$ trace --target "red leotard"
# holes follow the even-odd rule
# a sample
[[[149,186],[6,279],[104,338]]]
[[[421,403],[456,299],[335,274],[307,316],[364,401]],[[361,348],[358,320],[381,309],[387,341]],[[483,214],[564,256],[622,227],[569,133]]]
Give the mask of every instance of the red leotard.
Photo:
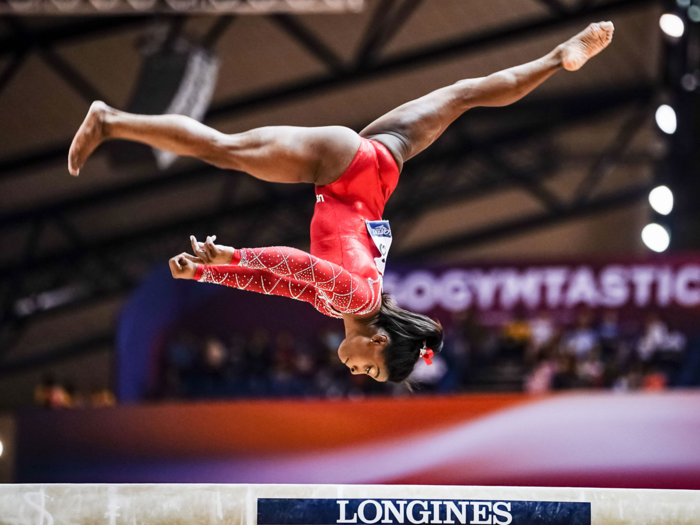
[[[287,247],[274,247],[236,250],[230,265],[199,265],[194,278],[202,282],[209,282],[262,293],[279,295],[309,302],[320,312],[333,317],[341,317],[343,313],[366,315],[375,311],[381,300],[382,278],[373,259],[381,254],[368,233],[365,220],[380,221],[386,202],[398,183],[399,170],[391,154],[381,143],[362,138],[360,147],[352,162],[337,181],[329,185],[316,187],[317,200],[311,226],[311,248],[309,253]]]

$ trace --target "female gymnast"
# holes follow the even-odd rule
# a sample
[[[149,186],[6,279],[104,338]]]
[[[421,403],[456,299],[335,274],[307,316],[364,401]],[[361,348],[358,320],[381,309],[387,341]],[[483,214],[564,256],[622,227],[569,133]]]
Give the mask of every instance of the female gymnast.
[[[400,106],[369,125],[358,134],[346,127],[266,127],[228,136],[187,117],[178,115],[142,116],[117,111],[100,102],[93,103],[69,150],[69,171],[74,177],[97,146],[108,138],[136,141],[181,155],[195,157],[221,168],[246,172],[261,180],[282,183],[314,183],[317,201],[312,222],[310,254],[288,247],[237,249],[215,244],[212,236],[202,243],[191,237],[194,255],[183,253],[169,260],[173,278],[190,279],[308,301],[321,313],[344,320],[346,336],[337,353],[353,374],[367,374],[379,381],[405,382],[421,356],[430,364],[430,357],[442,349],[443,327],[431,318],[401,309],[382,290],[382,277],[391,240],[389,224],[381,219],[384,206],[396,186],[403,163],[430,146],[459,115],[476,106],[506,106],[522,98],[560,69],[576,71],[611,42],[614,28],[609,21],[592,25],[538,60],[484,77],[460,81]]]

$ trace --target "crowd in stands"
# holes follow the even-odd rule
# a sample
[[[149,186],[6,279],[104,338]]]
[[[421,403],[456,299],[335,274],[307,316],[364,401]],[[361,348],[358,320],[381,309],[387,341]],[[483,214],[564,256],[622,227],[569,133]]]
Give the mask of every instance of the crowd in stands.
[[[504,391],[538,394],[569,389],[609,389],[617,391],[660,390],[676,386],[686,358],[689,343],[686,335],[671,329],[662,317],[650,312],[643,321],[621,321],[619,312],[612,310],[597,312],[582,310],[570,320],[557,320],[548,312],[535,313],[517,312],[505,318],[485,322],[473,312],[463,312],[455,316],[446,332],[444,350],[434,357],[432,367],[419,362],[412,377],[415,394]],[[182,332],[175,333],[164,347],[160,359],[160,370],[152,386],[151,397],[155,399],[197,399],[298,397],[327,398],[360,398],[376,395],[408,395],[408,390],[402,385],[379,383],[364,375],[351,375],[337,357],[337,349],[343,337],[342,332],[327,331],[301,339],[285,332],[274,334],[260,328],[248,334],[242,333],[226,338]],[[87,394],[47,376],[35,389],[35,403],[48,408],[98,407],[115,405],[114,395],[106,389],[95,389]]]
[[[52,376],[45,376],[41,382],[34,388],[34,398],[35,404],[45,408],[60,409],[94,407],[92,408],[115,406],[115,396],[110,390],[98,387],[93,389],[89,392],[82,392],[69,382],[64,383],[57,380]]]
[[[545,312],[528,320],[516,318],[506,325],[500,342],[501,350],[520,357],[525,369],[522,389],[533,394],[557,390],[589,388],[604,388],[622,391],[643,389],[648,390],[660,390],[673,385],[686,354],[687,337],[680,332],[670,330],[667,324],[656,314],[650,313],[642,323],[621,323],[618,312],[614,310],[603,311],[598,318],[591,311],[585,310],[579,313],[571,326],[557,326]]]
[[[602,312],[580,311],[572,322],[557,322],[546,311],[535,315],[517,314],[500,324],[480,322],[473,313],[466,312],[456,316],[447,333],[443,352],[434,358],[432,367],[419,362],[413,377],[418,384],[417,393],[437,392],[444,393],[471,391],[524,391],[535,394],[556,390],[605,388],[622,391],[643,389],[658,390],[672,386],[684,360],[687,343],[686,336],[670,329],[661,317],[650,313],[643,322],[621,323],[618,311],[611,310]],[[157,398],[290,397],[332,398],[406,394],[404,386],[378,383],[368,377],[350,375],[335,354],[344,334],[330,331],[303,340],[286,333],[272,334],[259,328],[247,336],[239,334],[227,340],[188,333],[175,334],[162,356],[162,372],[152,395]]]
[[[226,341],[213,337],[197,337],[188,333],[179,333],[168,347],[162,358],[163,363],[162,374],[153,394],[156,398],[285,397],[318,397],[331,398],[360,396],[388,391],[388,385],[378,383],[365,377],[351,375],[337,357],[337,349],[342,339],[342,334],[330,331],[305,339],[296,338],[288,333],[272,334],[263,329],[258,329],[248,336],[236,335]]]

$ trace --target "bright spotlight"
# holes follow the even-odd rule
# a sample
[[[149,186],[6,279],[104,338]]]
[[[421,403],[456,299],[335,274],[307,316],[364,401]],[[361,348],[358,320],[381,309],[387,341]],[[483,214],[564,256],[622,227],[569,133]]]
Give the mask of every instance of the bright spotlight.
[[[675,14],[663,14],[660,19],[660,26],[663,31],[668,35],[675,38],[681,37],[684,33],[684,29],[685,29],[683,20]]]
[[[688,15],[692,22],[700,22],[700,7],[697,5],[691,5],[688,9]]]
[[[649,202],[653,209],[658,213],[662,215],[667,215],[672,211],[674,203],[674,197],[672,191],[665,185],[663,186],[658,186],[651,191],[649,195]]]
[[[660,253],[666,250],[670,243],[670,237],[668,231],[662,226],[653,222],[645,227],[642,232],[642,240],[648,248],[656,252]]]
[[[1,458],[3,453],[4,447],[2,441],[0,441],[0,456]]]
[[[662,131],[668,134],[674,134],[677,128],[677,118],[674,110],[671,106],[663,104],[656,110],[656,120],[657,124]]]

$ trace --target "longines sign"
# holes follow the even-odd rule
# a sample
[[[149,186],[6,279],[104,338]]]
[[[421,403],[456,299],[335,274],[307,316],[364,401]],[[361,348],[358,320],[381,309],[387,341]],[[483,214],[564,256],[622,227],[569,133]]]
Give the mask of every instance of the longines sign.
[[[422,525],[591,525],[591,503],[571,502],[468,500],[401,499],[258,499],[258,525]]]

